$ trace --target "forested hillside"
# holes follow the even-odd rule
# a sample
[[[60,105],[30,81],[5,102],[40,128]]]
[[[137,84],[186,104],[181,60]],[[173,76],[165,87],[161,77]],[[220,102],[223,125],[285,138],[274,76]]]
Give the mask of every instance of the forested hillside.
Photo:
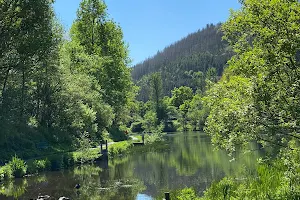
[[[220,24],[215,25],[210,24],[203,29],[191,34],[179,41],[165,48],[163,51],[159,52],[154,56],[135,66],[132,71],[132,76],[134,80],[141,89],[139,99],[144,101],[148,100],[149,88],[149,75],[155,72],[161,72],[164,94],[170,96],[171,90],[175,87],[188,86],[196,90],[197,88],[204,91],[205,85],[205,79],[207,78],[211,79],[221,75],[225,66],[227,61],[232,55],[231,51],[227,48],[228,46],[226,42],[222,40],[222,33],[220,30]],[[199,80],[199,77],[203,81],[194,81],[195,79]]]

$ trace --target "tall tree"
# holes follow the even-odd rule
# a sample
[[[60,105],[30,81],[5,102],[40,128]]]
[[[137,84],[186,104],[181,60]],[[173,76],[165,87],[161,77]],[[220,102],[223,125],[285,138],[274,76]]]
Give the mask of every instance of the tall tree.
[[[33,89],[31,84],[33,76],[34,75],[43,71],[47,73],[47,68],[50,55],[52,55],[56,42],[57,37],[54,37],[54,31],[53,27],[54,19],[53,20],[54,14],[49,0],[42,0],[40,1],[33,0],[29,1],[0,1],[0,32],[1,36],[0,49],[0,59],[1,67],[0,71],[3,82],[0,82],[1,86],[1,99],[2,109],[9,109],[6,104],[6,102],[10,102],[13,109],[19,106],[19,123],[25,124],[26,120],[31,112],[29,109],[31,103],[29,94],[31,89]],[[8,93],[8,87],[10,91],[14,90],[16,94]],[[15,100],[11,101],[11,99],[19,99],[17,103]],[[15,83],[19,81],[19,85]]]
[[[190,87],[184,86],[182,86],[178,88],[174,88],[172,91],[171,104],[177,107],[178,109],[180,105],[182,105],[185,101],[189,101],[192,100],[193,96],[193,91]]]
[[[153,104],[157,119],[158,119],[157,123],[159,123],[166,119],[167,118],[166,107],[163,103],[163,88],[161,74],[159,73],[155,73],[151,75],[150,80],[150,98]]]
[[[99,0],[83,0],[80,5],[80,8],[77,13],[77,18],[72,27],[71,38],[82,46],[83,46],[87,54],[91,55],[93,54],[101,56],[103,59],[104,63],[100,74],[97,70],[93,75],[100,83],[104,100],[113,107],[116,113],[116,121],[119,121],[118,117],[121,116],[121,112],[128,102],[131,95],[131,91],[132,83],[129,70],[127,67],[129,61],[127,48],[123,40],[123,34],[120,27],[107,16],[105,1]]]
[[[224,24],[223,29],[225,37],[236,53],[229,62],[229,68],[222,80],[209,92],[209,99],[208,103],[211,110],[208,120],[207,132],[213,136],[213,141],[233,151],[236,144],[247,143],[254,140],[268,146],[287,147],[290,140],[300,140],[299,119],[300,87],[299,83],[300,75],[300,62],[295,58],[300,49],[300,3],[296,0],[283,1],[279,0],[262,1],[256,0],[245,0],[240,11],[232,12],[231,16],[228,21]]]

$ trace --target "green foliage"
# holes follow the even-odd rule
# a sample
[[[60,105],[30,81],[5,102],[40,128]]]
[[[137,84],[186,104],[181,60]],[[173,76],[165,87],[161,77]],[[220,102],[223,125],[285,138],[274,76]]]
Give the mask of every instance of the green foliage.
[[[199,200],[199,199],[196,194],[194,190],[190,188],[186,188],[182,190],[181,191],[178,197],[176,198],[179,200]]]
[[[135,121],[137,122],[133,122],[131,125],[131,130],[133,133],[138,132],[143,132],[144,130],[142,127],[143,122],[141,121]]]
[[[225,178],[219,182],[213,183],[210,188],[206,191],[204,197],[201,199],[289,199],[294,200],[299,199],[300,195],[300,186],[299,182],[290,182],[291,180],[286,176],[285,171],[287,170],[284,166],[282,161],[276,161],[271,164],[262,164],[258,166],[257,173],[254,177],[246,174],[244,178],[238,180],[231,178]],[[299,171],[297,175],[299,177]]]
[[[116,127],[129,122],[128,115],[135,97],[136,87],[133,86],[130,76],[130,70],[127,66],[129,62],[127,48],[124,42],[121,28],[108,17],[105,3],[100,0],[83,0],[77,13],[77,18],[72,26],[71,35],[71,40],[63,40],[63,31],[61,26],[57,21],[51,5],[52,1],[42,0],[37,2],[28,1],[14,2],[0,1],[0,29],[3,30],[1,34],[0,49],[0,138],[1,160],[2,163],[16,153],[24,159],[57,152],[64,150],[74,150],[78,140],[83,132],[88,132],[91,142],[97,142],[103,137],[102,133],[106,132],[112,125]],[[47,141],[47,149],[39,148],[41,141]],[[55,164],[58,168],[60,163]]]
[[[6,164],[5,166],[0,167],[0,181],[2,180],[9,179],[13,178],[13,173],[11,168],[10,165]]]
[[[8,165],[10,168],[12,172],[12,174],[15,178],[19,178],[24,176],[26,174],[27,170],[27,165],[24,160],[21,159],[16,156],[14,156],[10,162],[9,161]]]
[[[184,103],[179,106],[180,115],[179,120],[180,124],[181,122],[182,129],[183,131],[187,131],[188,129],[188,118],[187,113],[188,115],[188,111],[190,108],[190,101],[185,101]]]
[[[33,164],[34,164],[34,167],[38,173],[39,172],[44,171],[49,169],[50,164],[49,160],[45,159],[47,160],[35,160]]]
[[[207,121],[206,132],[210,134],[214,143],[232,153],[241,145],[247,148],[249,142],[256,141],[271,151],[276,160],[266,160],[257,168],[257,177],[246,176],[242,181],[238,182],[232,179],[226,179],[213,185],[205,194],[205,199],[224,199],[224,185],[229,187],[230,199],[299,199],[299,154],[299,127],[295,124],[299,124],[299,61],[296,57],[300,49],[300,31],[299,27],[300,13],[300,5],[298,1],[287,1],[273,0],[269,1],[245,0],[240,11],[232,12],[229,19],[223,26],[224,36],[236,53],[229,62],[229,66],[219,83],[212,86],[204,99],[210,111]]]
[[[96,149],[91,149],[88,151],[83,151],[85,152],[79,151],[77,151],[73,153],[72,159],[74,159],[74,161],[72,162],[83,164],[83,163],[92,162],[100,157],[100,152],[99,148],[94,148]],[[72,166],[71,164],[70,166]]]
[[[51,162],[47,159],[42,159],[38,160],[34,160],[34,161],[30,163],[29,161],[28,164],[28,173],[32,173],[31,174],[40,172],[50,170],[51,166]]]
[[[205,190],[205,194],[203,198],[200,198],[204,200],[213,199],[220,200],[235,199],[234,193],[235,195],[237,192],[237,184],[232,179],[228,178],[224,178],[219,182],[214,182],[206,192]],[[238,197],[237,199],[239,199]]]
[[[223,147],[231,152],[235,150],[234,146],[247,143],[250,141],[255,140],[266,146],[272,146],[274,150],[278,152],[279,147],[287,147],[287,143],[291,140],[297,138],[299,141],[298,126],[294,125],[299,123],[299,86],[299,60],[296,59],[296,53],[300,50],[299,35],[300,5],[298,1],[281,1],[277,0],[267,1],[249,0],[244,2],[241,10],[232,13],[229,19],[222,28],[224,32],[224,37],[229,43],[236,53],[229,62],[229,68],[219,83],[212,87],[208,93],[207,104],[211,111],[208,118],[206,131],[213,137],[213,142]]]
[[[114,143],[110,145],[109,144],[108,150],[110,158],[111,157],[119,156],[129,151],[133,146],[134,145],[130,142],[126,141],[121,141],[123,142]]]
[[[217,72],[216,68],[212,67],[208,68],[208,69],[206,73],[206,79],[210,81],[215,82],[217,81]]]
[[[19,181],[17,185],[13,180],[10,180],[3,183],[2,184],[0,190],[0,194],[1,196],[5,195],[3,196],[10,198],[8,197],[13,197],[15,199],[19,199],[26,191],[27,186],[28,188],[28,183],[26,179],[23,179]]]
[[[128,135],[125,134],[125,133],[127,129],[128,128],[120,127],[122,126],[116,127],[117,126],[112,126],[109,130],[109,135],[111,139],[115,142],[127,140],[128,139]]]
[[[195,95],[190,103],[190,106],[188,110],[187,116],[191,125],[194,131],[195,130],[202,130],[205,124],[206,119],[209,113],[208,107],[204,106],[203,100],[200,94],[195,94]]]
[[[178,88],[174,88],[171,92],[172,92],[172,96],[170,100],[171,105],[175,106],[175,107],[179,108],[179,106],[183,104],[186,101],[190,101],[193,97],[193,91],[190,87],[182,86]]]
[[[198,200],[201,198],[197,197],[195,190],[192,188],[185,188],[181,190],[172,190],[170,193],[170,199],[173,200]],[[160,196],[155,199],[159,200],[164,199],[164,195],[160,195]]]
[[[247,142],[252,141],[253,138],[249,134],[249,130],[255,130],[256,126],[248,126],[253,123],[254,118],[253,109],[253,102],[251,95],[253,92],[253,88],[251,83],[249,79],[236,76],[229,76],[225,74],[221,81],[218,83],[211,89],[207,92],[207,96],[203,98],[207,106],[211,110],[207,119],[207,124],[205,131],[212,136],[212,142],[217,145],[231,152],[235,152],[235,144],[242,144],[246,145]]]
[[[146,131],[144,132],[149,132],[153,131],[156,127],[158,122],[157,116],[155,112],[151,110],[149,110],[149,112],[148,110],[144,116],[144,119],[142,123],[142,128]]]
[[[91,75],[100,83],[104,101],[114,108],[116,122],[120,121],[118,117],[123,110],[131,96],[132,84],[129,69],[127,68],[128,60],[128,52],[123,40],[123,34],[120,26],[108,18],[108,14],[106,12],[106,6],[103,0],[83,0],[77,13],[77,18],[72,27],[71,32],[71,37],[73,41],[78,42],[80,46],[84,48],[86,54],[91,56],[96,55],[104,58],[103,67],[94,71]]]
[[[73,154],[74,158],[74,161],[77,162],[79,161],[81,164],[85,163],[89,161],[93,161],[96,157],[97,159],[97,152],[95,156],[93,149],[92,151],[92,149],[91,142],[89,138],[89,136],[87,132],[83,132],[85,133],[82,133],[78,141],[79,142],[79,146],[78,151]],[[98,156],[99,158],[99,155]]]
[[[146,134],[145,137],[145,143],[148,144],[152,144],[154,143],[163,141],[164,139],[163,140],[164,133],[162,133],[162,126],[161,128],[149,134]]]

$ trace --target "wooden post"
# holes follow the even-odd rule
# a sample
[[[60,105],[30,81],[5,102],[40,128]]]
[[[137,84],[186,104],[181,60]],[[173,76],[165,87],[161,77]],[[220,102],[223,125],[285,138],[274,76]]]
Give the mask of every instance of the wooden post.
[[[102,141],[100,144],[101,154],[103,150],[102,143]]]
[[[165,200],[170,200],[170,193],[169,192],[165,192]]]
[[[106,145],[106,150],[108,150],[108,141],[107,140],[105,141]]]
[[[142,138],[143,145],[145,142],[144,139],[145,141],[144,135],[143,133]]]

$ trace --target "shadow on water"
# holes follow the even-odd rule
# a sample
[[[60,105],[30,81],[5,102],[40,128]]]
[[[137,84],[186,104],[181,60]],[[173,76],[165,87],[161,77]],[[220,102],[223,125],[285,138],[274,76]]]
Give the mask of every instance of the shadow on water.
[[[227,175],[233,175],[237,176],[246,168],[250,170],[255,168],[255,160],[261,156],[261,152],[255,151],[248,154],[237,154],[235,161],[229,162],[230,159],[224,151],[217,150],[211,145],[210,140],[204,133],[195,132],[187,133],[172,134],[167,136],[163,149],[148,151],[142,151],[143,147],[136,149],[128,155],[109,160],[108,162],[101,162],[90,165],[79,166],[69,170],[50,172],[22,179],[18,179],[0,184],[0,199],[26,199],[36,198],[39,194],[46,195],[50,195],[52,199],[57,199],[62,196],[66,196],[72,199],[77,199],[81,200],[92,199],[99,200],[104,199],[108,200],[117,199],[121,200],[144,199],[152,199],[164,191],[180,189],[187,187],[194,187],[201,194],[210,185],[212,181],[219,180]],[[78,183],[82,186],[79,190],[73,187]],[[253,143],[253,149],[257,148]]]

